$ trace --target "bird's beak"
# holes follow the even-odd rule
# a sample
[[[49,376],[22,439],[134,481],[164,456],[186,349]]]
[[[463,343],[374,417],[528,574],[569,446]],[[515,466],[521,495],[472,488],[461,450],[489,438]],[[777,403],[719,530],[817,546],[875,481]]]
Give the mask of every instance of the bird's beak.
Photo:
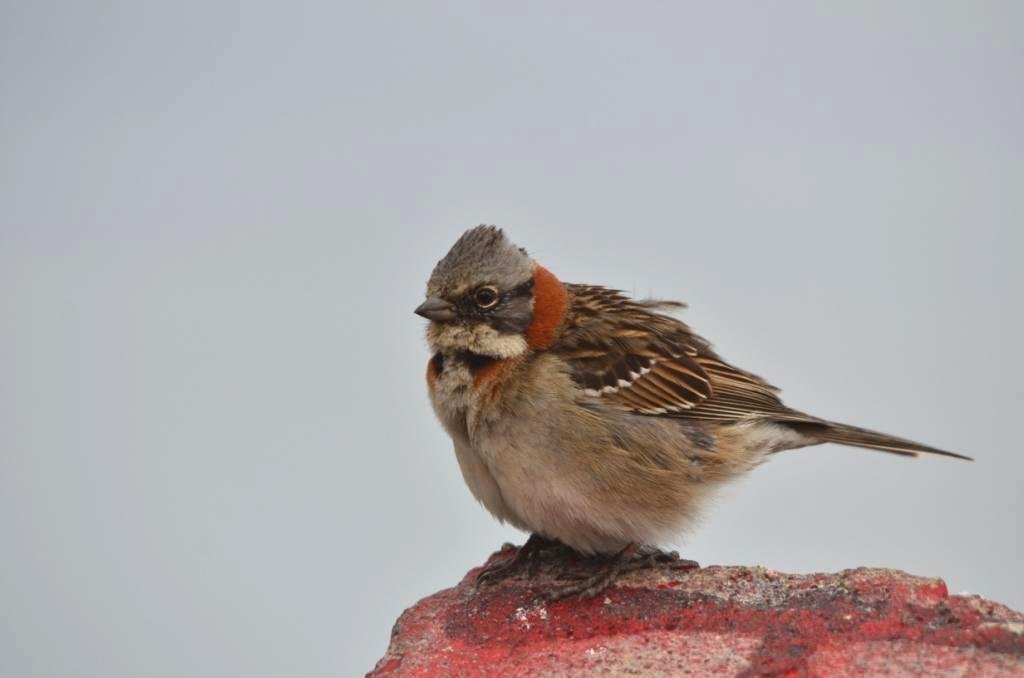
[[[416,314],[433,321],[443,322],[453,320],[456,316],[454,306],[449,302],[438,297],[429,297],[414,310]]]

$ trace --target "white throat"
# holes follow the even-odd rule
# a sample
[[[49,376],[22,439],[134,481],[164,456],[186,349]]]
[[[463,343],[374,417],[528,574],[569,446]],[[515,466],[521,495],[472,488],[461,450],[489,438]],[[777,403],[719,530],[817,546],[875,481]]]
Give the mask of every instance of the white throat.
[[[472,325],[430,323],[427,334],[428,340],[433,350],[445,353],[466,351],[501,359],[516,357],[525,354],[529,349],[526,338],[519,334],[503,334],[483,323]]]

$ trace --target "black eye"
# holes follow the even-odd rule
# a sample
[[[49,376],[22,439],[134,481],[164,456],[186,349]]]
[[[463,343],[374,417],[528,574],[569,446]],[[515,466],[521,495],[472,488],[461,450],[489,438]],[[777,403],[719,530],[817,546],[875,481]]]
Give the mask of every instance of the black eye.
[[[488,308],[492,307],[498,302],[499,296],[497,290],[494,288],[489,286],[485,286],[477,289],[474,293],[474,302],[481,308]]]

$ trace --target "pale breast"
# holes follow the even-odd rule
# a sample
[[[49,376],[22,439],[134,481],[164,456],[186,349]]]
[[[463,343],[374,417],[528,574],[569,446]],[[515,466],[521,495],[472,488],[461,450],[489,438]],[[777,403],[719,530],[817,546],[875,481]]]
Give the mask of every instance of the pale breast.
[[[439,419],[453,441],[456,457],[464,480],[475,498],[491,513],[502,522],[508,522],[522,529],[528,529],[510,508],[502,495],[501,490],[485,461],[471,443],[468,433],[467,421],[473,398],[473,375],[468,365],[452,356],[435,357],[432,361],[431,376],[428,380],[431,402]]]

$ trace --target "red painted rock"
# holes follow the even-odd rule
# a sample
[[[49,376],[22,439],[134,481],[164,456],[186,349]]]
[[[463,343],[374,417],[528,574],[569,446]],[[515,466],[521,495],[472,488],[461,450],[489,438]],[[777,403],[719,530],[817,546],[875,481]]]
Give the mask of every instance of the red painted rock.
[[[476,588],[474,569],[455,587],[429,596],[402,614],[393,629],[391,645],[370,676],[577,675],[758,675],[837,676],[889,675],[1024,676],[1024,615],[976,596],[950,596],[942,580],[912,576],[899,571],[861,568],[832,574],[790,575],[755,567],[708,567],[684,572],[666,565],[625,575],[614,586],[594,599],[545,602],[539,593],[558,584],[567,569],[583,567],[565,556],[545,558],[531,580],[525,574]],[[510,556],[508,549],[491,558]]]

